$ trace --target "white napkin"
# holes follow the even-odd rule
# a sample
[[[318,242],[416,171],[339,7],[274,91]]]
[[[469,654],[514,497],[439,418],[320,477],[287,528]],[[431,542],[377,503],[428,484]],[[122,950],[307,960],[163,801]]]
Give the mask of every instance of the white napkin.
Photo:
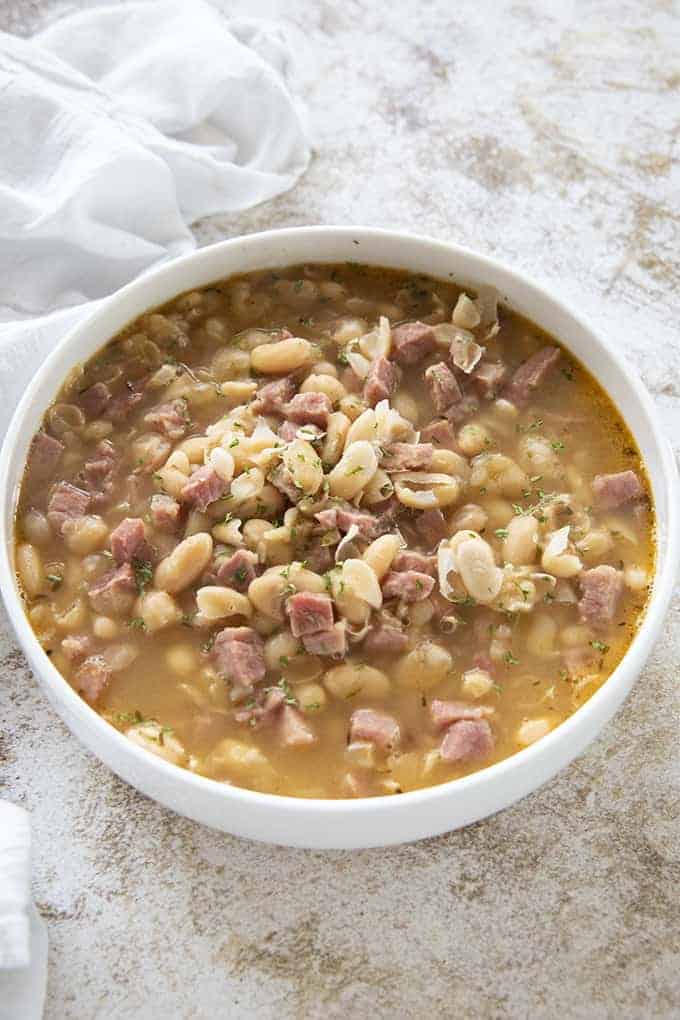
[[[299,107],[286,86],[289,56],[282,30],[268,23],[228,19],[202,0],[142,0],[91,9],[62,19],[29,41],[0,32],[0,318],[11,322],[0,323],[0,434],[35,367],[63,334],[89,308],[85,302],[103,297],[151,266],[196,246],[188,225],[202,216],[248,208],[290,188],[306,167],[310,156]],[[69,308],[49,321],[26,318]]]
[[[47,962],[47,935],[45,926],[32,903],[30,887],[31,842],[29,816],[22,808],[7,802],[0,802],[0,1020],[33,1020],[42,1016],[45,995]]]

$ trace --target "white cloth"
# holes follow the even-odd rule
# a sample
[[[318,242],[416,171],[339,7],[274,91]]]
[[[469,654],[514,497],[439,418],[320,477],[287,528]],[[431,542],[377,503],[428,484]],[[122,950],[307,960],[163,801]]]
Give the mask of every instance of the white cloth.
[[[105,296],[154,264],[196,247],[188,225],[203,216],[246,209],[290,188],[308,165],[309,155],[301,110],[288,89],[289,56],[283,32],[275,25],[241,19],[229,20],[203,0],[141,0],[97,7],[64,18],[28,41],[0,32],[0,320],[0,412],[0,434],[36,365],[80,316],[92,310],[86,303]],[[49,321],[26,319],[69,308]]]
[[[31,864],[31,844],[29,816],[22,808],[7,802],[0,802],[0,1020],[38,1020],[42,1015],[45,996],[47,964],[47,935],[45,926],[32,903],[30,886]]]

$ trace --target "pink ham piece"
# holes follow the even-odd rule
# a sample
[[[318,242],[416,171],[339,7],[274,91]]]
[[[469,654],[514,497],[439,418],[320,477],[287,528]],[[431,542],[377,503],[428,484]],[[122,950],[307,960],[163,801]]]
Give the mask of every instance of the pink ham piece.
[[[440,362],[429,367],[425,372],[425,378],[435,410],[441,414],[446,413],[449,408],[460,401],[463,395],[456,378],[444,362]]]
[[[285,702],[285,695],[282,687],[273,687],[267,691],[264,701],[260,704],[256,704],[236,712],[234,718],[238,723],[248,723],[253,729],[271,723],[278,717],[279,713]]]
[[[329,415],[332,411],[332,404],[326,393],[308,392],[295,395],[289,403],[285,406],[284,411],[287,419],[302,425],[314,425],[324,429],[327,425]]]
[[[297,433],[300,427],[296,422],[290,421],[283,421],[278,430],[278,435],[283,442],[292,442],[297,437]]]
[[[254,685],[264,679],[266,671],[263,641],[256,631],[249,627],[223,628],[216,636],[211,652],[213,664],[217,673],[231,685],[230,694],[232,701],[241,701],[252,693]]]
[[[294,637],[299,637],[316,633],[320,631],[329,631],[333,625],[333,608],[331,599],[328,595],[310,592],[300,592],[288,598],[286,602],[286,611],[289,618],[291,630]]]
[[[439,509],[432,509],[421,512],[415,525],[418,537],[427,548],[432,549],[436,547],[440,541],[448,536],[448,528],[445,517]]]
[[[372,655],[393,655],[400,654],[409,648],[409,640],[405,632],[397,626],[391,626],[384,624],[379,624],[376,628],[371,629],[364,640],[362,647],[365,653]]]
[[[347,649],[346,627],[344,621],[339,621],[329,629],[303,635],[302,640],[305,650],[310,654],[341,659],[345,657]]]
[[[400,743],[400,726],[392,716],[367,708],[355,710],[350,719],[350,742],[361,741],[367,741],[373,743],[378,747],[384,750],[395,748]]]
[[[28,457],[28,468],[33,480],[44,480],[53,476],[60,462],[65,447],[60,441],[44,432],[39,431],[32,441]]]
[[[434,578],[428,574],[419,572],[415,570],[406,570],[401,572],[389,571],[382,583],[382,592],[384,600],[399,599],[404,602],[414,602],[421,601],[429,597],[434,587]]]
[[[98,654],[87,657],[74,675],[74,687],[90,705],[94,705],[110,682],[112,677],[112,673],[104,658]]]
[[[434,450],[431,443],[414,443],[396,442],[386,447],[381,464],[384,469],[391,472],[398,471],[426,470],[430,467]]]
[[[435,334],[431,326],[419,321],[404,323],[392,329],[392,338],[395,360],[403,365],[413,365],[434,351],[437,345]]]
[[[144,396],[143,391],[132,384],[126,384],[126,389],[120,394],[111,400],[107,408],[107,412],[106,417],[117,423],[124,421],[134,409],[143,400]]]
[[[485,706],[474,706],[463,702],[453,701],[445,701],[434,699],[430,705],[430,714],[432,721],[437,729],[447,728],[452,724],[461,720],[478,720],[493,714],[493,709]]]
[[[137,590],[136,577],[130,563],[126,563],[106,573],[91,585],[88,592],[89,599],[95,611],[103,615],[123,615],[131,609]]]
[[[481,760],[488,757],[494,749],[495,743],[491,728],[486,719],[475,720],[463,719],[450,726],[441,744],[440,752],[442,759],[446,762]]]
[[[111,392],[108,386],[102,382],[96,382],[85,390],[79,395],[78,402],[88,416],[92,418],[98,417],[108,406],[111,401]]]
[[[102,440],[97,446],[94,455],[85,462],[84,467],[78,478],[85,488],[93,494],[106,494],[111,491],[113,484],[113,479],[117,458],[115,448],[109,440]]]
[[[626,505],[644,495],[644,489],[636,473],[630,469],[622,472],[595,476],[592,483],[592,489],[597,505],[605,509],[614,509]]]
[[[181,399],[176,399],[153,408],[144,415],[144,423],[150,429],[161,433],[171,440],[181,439],[186,433],[189,422],[187,406],[185,401]]]
[[[300,748],[307,747],[317,742],[317,736],[300,711],[289,705],[284,705],[280,716],[279,731],[281,743],[284,748]]]
[[[194,471],[182,488],[180,494],[181,501],[192,505],[197,510],[204,512],[211,503],[221,498],[228,491],[228,483],[209,465],[203,465]]]
[[[393,363],[382,355],[372,362],[364,386],[364,398],[371,408],[382,400],[390,398],[396,390],[399,379],[399,370]]]
[[[417,552],[405,551],[397,555],[392,564],[391,569],[396,572],[413,571],[428,574],[434,578],[437,573],[436,557],[425,555]]]
[[[579,583],[582,594],[578,604],[579,613],[582,620],[592,626],[597,628],[611,623],[615,616],[624,585],[622,574],[610,565],[603,564],[586,571],[580,575]]]
[[[557,347],[546,346],[534,354],[516,369],[504,393],[505,398],[519,407],[523,407],[527,403],[533,392],[540,387],[559,360],[561,353]]]
[[[171,532],[176,530],[180,520],[181,508],[178,502],[171,497],[165,494],[158,493],[151,496],[150,504],[150,515],[152,526],[161,531]]]
[[[133,559],[149,559],[149,548],[146,542],[144,521],[139,518],[124,518],[112,532],[110,537],[111,551],[116,564],[131,563]]]
[[[285,407],[292,399],[296,391],[296,385],[291,375],[267,383],[260,387],[251,408],[255,414],[269,415],[273,414],[283,416]]]
[[[435,448],[448,449],[457,452],[458,446],[455,432],[449,421],[442,419],[433,421],[422,430],[420,436],[421,443],[431,443]]]
[[[90,505],[90,494],[78,488],[67,482],[63,481],[58,483],[54,489],[48,503],[48,509],[47,516],[50,524],[59,534],[63,534],[65,524],[70,521],[78,519],[86,514]]]
[[[302,490],[297,487],[290,471],[282,463],[272,470],[268,476],[268,481],[292,503],[296,503],[302,498],[303,494]]]
[[[486,399],[495,399],[499,392],[507,374],[506,366],[500,362],[486,362],[482,361],[477,366],[472,373],[470,377],[482,397]]]
[[[62,640],[61,645],[61,650],[63,654],[69,662],[74,663],[80,662],[88,656],[92,650],[93,646],[92,638],[87,635],[69,635]]]
[[[221,559],[216,562],[214,569],[215,578],[220,584],[241,592],[246,592],[250,583],[258,576],[258,558],[256,554],[246,549],[238,549],[233,555]]]

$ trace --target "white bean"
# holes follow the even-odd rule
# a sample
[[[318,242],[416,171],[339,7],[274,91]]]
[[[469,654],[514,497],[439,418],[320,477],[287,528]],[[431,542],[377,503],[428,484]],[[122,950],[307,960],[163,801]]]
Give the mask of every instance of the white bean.
[[[507,533],[503,543],[503,561],[517,566],[530,564],[534,562],[537,554],[538,530],[538,521],[532,516],[522,516],[514,516],[509,522],[506,529]]]
[[[252,615],[252,606],[247,596],[233,589],[216,585],[208,585],[197,590],[196,597],[197,607],[202,616],[211,621],[224,619],[233,616],[242,616],[247,618]]]
[[[213,544],[211,536],[206,533],[199,533],[183,540],[173,551],[158,564],[155,573],[155,584],[157,588],[174,594],[185,589],[197,579],[207,566],[212,555]]]
[[[268,344],[262,344],[254,349],[251,354],[252,367],[258,372],[265,374],[281,374],[291,372],[299,368],[312,358],[313,348],[311,343],[304,338],[292,337]]]
[[[349,500],[355,497],[367,484],[375,473],[378,467],[378,459],[375,449],[369,441],[359,441],[347,448],[339,461],[328,476],[329,488],[331,495]]]

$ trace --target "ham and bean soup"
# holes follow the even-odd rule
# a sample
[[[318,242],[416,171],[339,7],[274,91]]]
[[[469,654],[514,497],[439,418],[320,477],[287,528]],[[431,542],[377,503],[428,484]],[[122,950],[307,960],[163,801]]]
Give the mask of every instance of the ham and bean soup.
[[[17,511],[16,565],[30,623],[58,670],[94,709],[141,748],[201,775],[250,789],[303,797],[342,798],[398,793],[455,779],[498,761],[544,737],[597,690],[626,652],[645,608],[654,562],[654,519],[647,479],[631,434],[597,383],[552,337],[505,308],[487,290],[463,292],[453,283],[350,263],[302,266],[235,277],[184,295],[135,321],[69,378],[33,440]]]

